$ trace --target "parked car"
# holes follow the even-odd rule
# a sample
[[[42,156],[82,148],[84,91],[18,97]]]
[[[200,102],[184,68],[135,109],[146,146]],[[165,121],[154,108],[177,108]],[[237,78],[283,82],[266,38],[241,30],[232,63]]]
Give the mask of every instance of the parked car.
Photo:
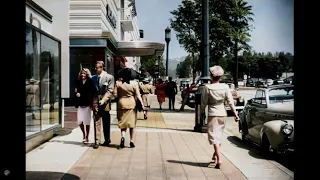
[[[232,94],[234,101],[235,107],[236,105],[236,110],[239,112],[243,110],[245,103],[245,102],[244,98],[239,95],[241,94],[239,94],[237,89],[236,89],[234,84],[232,83],[226,83],[228,84]],[[225,107],[228,113],[228,114],[232,114],[231,111],[231,110],[230,106],[226,103],[225,102]]]
[[[256,81],[257,83],[257,78],[249,78],[247,81],[246,86],[249,87],[255,87]]]
[[[275,79],[274,81],[273,79],[273,84],[271,85],[280,85],[285,83],[283,79]]]
[[[289,84],[293,84],[294,76],[291,76],[289,77],[285,79],[284,78],[284,83]]]
[[[182,92],[189,87],[189,81],[187,80],[181,80],[180,83],[180,91]]]
[[[256,92],[255,98],[248,100],[242,112],[240,113],[239,130],[242,136],[242,140],[248,140],[260,146],[262,153],[268,153],[271,151],[279,153],[286,153],[294,151],[293,141],[294,137],[294,86],[289,84],[284,84],[282,85],[278,85],[270,86],[265,89],[258,89]]]

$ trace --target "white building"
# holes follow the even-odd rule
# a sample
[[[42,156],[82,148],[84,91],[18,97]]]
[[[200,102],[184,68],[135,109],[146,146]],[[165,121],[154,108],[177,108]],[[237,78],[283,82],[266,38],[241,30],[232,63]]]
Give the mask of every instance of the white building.
[[[105,60],[105,67],[107,72],[114,75],[117,79],[117,71],[122,67],[130,68],[138,72],[141,66],[140,61],[140,56],[157,54],[162,55],[164,48],[164,44],[155,42],[142,41],[138,24],[137,14],[134,0],[70,0],[69,22],[70,48],[70,76],[70,80],[75,79],[81,67],[89,68],[92,72],[96,61]],[[70,82],[70,89],[74,89],[74,85]]]
[[[88,67],[94,74],[94,66],[96,61],[103,60],[108,73],[113,74],[117,79],[117,71],[123,67],[128,67],[139,72],[140,64],[140,56],[151,55],[162,55],[164,48],[164,44],[155,42],[142,41],[136,13],[134,0],[26,0],[26,102],[27,106],[26,111],[26,135],[27,143],[26,147],[27,151],[46,140],[52,137],[54,130],[64,125],[63,114],[65,105],[73,105],[71,100],[74,96],[74,82],[81,67]]]

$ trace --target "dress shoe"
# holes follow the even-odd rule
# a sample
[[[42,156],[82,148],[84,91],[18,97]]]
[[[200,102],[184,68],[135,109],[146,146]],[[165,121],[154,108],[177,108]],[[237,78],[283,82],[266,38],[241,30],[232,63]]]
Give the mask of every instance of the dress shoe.
[[[94,144],[93,147],[94,149],[98,149],[99,147],[99,145],[98,144]]]
[[[132,142],[130,142],[130,147],[133,148],[135,147],[135,144]]]
[[[102,144],[100,145],[105,146],[109,146],[111,142],[111,140],[107,140],[109,141],[106,141]]]
[[[125,141],[124,137],[122,137],[120,143],[120,148],[124,148],[124,145]]]

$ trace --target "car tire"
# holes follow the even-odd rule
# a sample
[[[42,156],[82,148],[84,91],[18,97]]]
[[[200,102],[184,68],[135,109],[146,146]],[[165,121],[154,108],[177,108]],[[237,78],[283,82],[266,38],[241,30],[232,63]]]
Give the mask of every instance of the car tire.
[[[241,132],[241,139],[242,141],[246,141],[246,138],[245,138],[248,133],[248,128],[246,122],[241,123],[241,121],[239,121],[239,132]]]
[[[266,156],[270,156],[271,154],[270,149],[271,145],[268,138],[266,134],[263,134],[260,148],[262,154]]]

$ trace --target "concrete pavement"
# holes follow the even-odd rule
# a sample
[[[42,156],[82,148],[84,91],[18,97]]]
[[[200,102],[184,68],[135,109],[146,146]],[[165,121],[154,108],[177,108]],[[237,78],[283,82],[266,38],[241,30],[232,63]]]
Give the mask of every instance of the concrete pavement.
[[[73,129],[71,133],[64,136],[58,136],[30,152],[26,154],[26,159],[27,179],[86,179],[90,180],[109,179],[211,179],[251,179],[255,180],[266,179],[293,179],[293,173],[284,167],[269,160],[266,160],[253,153],[251,148],[236,139],[234,133],[237,125],[230,117],[227,122],[227,127],[223,136],[222,150],[224,165],[219,169],[215,169],[210,162],[213,151],[213,147],[209,145],[205,134],[191,132],[194,125],[194,114],[190,108],[186,108],[186,112],[177,112],[164,110],[160,111],[153,108],[158,108],[155,95],[151,101],[151,108],[148,120],[138,120],[135,139],[136,148],[126,148],[119,150],[118,146],[120,139],[120,135],[119,130],[116,125],[115,108],[111,111],[112,119],[112,143],[111,147],[100,147],[97,151],[90,147],[90,144],[83,144],[81,132],[79,128]],[[128,146],[129,138],[127,133],[126,142],[126,146]],[[91,130],[90,137],[93,138],[93,130]],[[142,115],[138,114],[138,119],[142,119]],[[176,109],[180,108],[178,100]],[[163,108],[167,108],[167,103],[165,103]]]

